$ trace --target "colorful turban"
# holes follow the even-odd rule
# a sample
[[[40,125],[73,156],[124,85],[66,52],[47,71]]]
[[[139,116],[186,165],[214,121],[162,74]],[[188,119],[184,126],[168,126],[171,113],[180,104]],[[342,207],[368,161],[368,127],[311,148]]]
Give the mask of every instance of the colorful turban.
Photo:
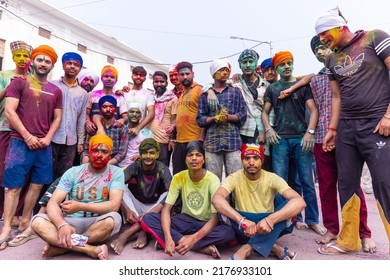
[[[101,108],[104,103],[107,102],[108,102],[116,107],[117,105],[117,101],[115,97],[110,95],[105,95],[100,98],[98,104],[99,102],[99,108]]]
[[[73,52],[69,52],[65,53],[62,57],[62,63],[64,64],[68,61],[72,60],[80,62],[81,68],[83,65],[83,60],[81,56],[77,53]]]
[[[337,6],[327,11],[324,15],[317,19],[316,23],[315,24],[315,28],[316,34],[319,34],[325,31],[338,27],[343,26],[347,26],[347,21],[346,21],[338,7]]]
[[[51,58],[52,63],[55,64],[57,60],[58,56],[57,54],[53,48],[47,45],[42,45],[35,48],[32,50],[30,57],[33,61],[37,55],[45,55]]]
[[[109,72],[107,71],[113,72],[113,73],[117,80],[118,78],[118,72],[116,68],[110,65],[107,65],[103,67],[101,71],[101,77],[107,72]]]
[[[83,81],[85,77],[92,77],[92,78],[94,81],[94,88],[99,82],[99,78],[98,74],[94,71],[86,69],[82,69],[79,74],[78,77],[79,85]]]
[[[10,48],[13,56],[15,52],[21,50],[27,51],[30,55],[32,51],[32,46],[29,45],[23,41],[15,41],[10,43]]]
[[[314,54],[316,54],[316,51],[315,51],[317,47],[322,45],[326,46],[320,41],[319,36],[315,35],[311,40],[310,44],[311,46],[311,48]]]
[[[141,143],[139,147],[139,153],[141,154],[145,153],[150,149],[155,148],[157,152],[160,152],[160,146],[158,142],[153,138],[145,138]]]
[[[197,151],[201,153],[202,153],[203,157],[205,157],[205,151],[201,142],[202,141],[196,140],[188,143],[186,149],[186,153],[188,154],[196,150]]]
[[[264,162],[264,146],[255,144],[242,144],[240,148],[241,150],[241,160],[243,160],[245,156],[250,155],[255,155],[259,157],[260,157],[261,161]]]
[[[273,56],[272,60],[272,64],[273,64],[275,68],[278,67],[279,64],[283,62],[286,62],[291,59],[292,61],[294,60],[293,57],[292,53],[288,51],[280,51]]]
[[[231,66],[228,60],[228,59],[224,58],[226,59],[217,59],[213,60],[210,66],[210,72],[211,76],[215,76],[213,75],[219,70],[226,67],[227,68],[230,70],[231,68]]]
[[[261,68],[263,71],[267,68],[269,67],[273,67],[274,66],[272,62],[272,58],[268,58],[264,60],[261,64]]]
[[[100,144],[105,144],[108,148],[110,152],[110,154],[113,148],[113,142],[111,138],[106,135],[102,134],[97,134],[92,137],[91,138],[89,142],[89,148],[90,152],[92,148],[93,147]]]
[[[238,62],[241,63],[243,59],[248,58],[246,57],[251,57],[255,60],[258,61],[259,57],[259,54],[255,51],[251,49],[245,49],[240,55],[238,59]]]

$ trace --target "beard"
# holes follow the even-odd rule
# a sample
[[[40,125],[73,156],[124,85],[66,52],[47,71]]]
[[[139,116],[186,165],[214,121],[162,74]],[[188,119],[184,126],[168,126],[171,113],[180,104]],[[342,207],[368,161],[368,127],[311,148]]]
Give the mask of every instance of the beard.
[[[166,89],[166,87],[157,87],[156,89],[155,87],[155,92],[159,95],[163,95],[161,94],[165,93]]]
[[[185,80],[181,81],[181,84],[185,87],[187,88],[191,86],[193,82],[192,80],[184,79]]]

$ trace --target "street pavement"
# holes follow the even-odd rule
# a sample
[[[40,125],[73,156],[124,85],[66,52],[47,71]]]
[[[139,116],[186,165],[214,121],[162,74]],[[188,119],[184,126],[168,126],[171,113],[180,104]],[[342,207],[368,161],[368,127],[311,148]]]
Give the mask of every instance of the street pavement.
[[[339,255],[324,256],[316,252],[319,246],[314,240],[319,236],[310,229],[299,230],[294,229],[293,233],[282,237],[278,240],[278,244],[289,249],[297,252],[296,260],[390,260],[389,247],[386,234],[376,207],[376,202],[373,194],[366,194],[366,199],[368,210],[368,224],[372,231],[372,237],[376,244],[378,249],[377,253],[373,254],[361,252],[357,252]],[[145,248],[141,249],[132,249],[132,241],[126,245],[121,255],[117,255],[109,248],[109,259],[112,260],[214,260],[209,256],[194,252],[190,252],[183,257],[177,254],[173,257],[168,256],[161,250],[154,249],[154,240],[151,240]],[[9,247],[0,252],[0,260],[41,260],[41,251],[45,243],[40,238],[36,238],[18,247]],[[91,260],[88,256],[77,253],[71,252],[64,255],[52,258],[58,260]],[[239,244],[231,247],[219,248],[221,259],[227,260],[239,248]],[[253,260],[265,258],[253,253],[249,259]],[[275,259],[274,255],[264,259],[272,260]],[[0,230],[3,225],[1,220],[0,225]],[[110,242],[105,243],[109,246]]]

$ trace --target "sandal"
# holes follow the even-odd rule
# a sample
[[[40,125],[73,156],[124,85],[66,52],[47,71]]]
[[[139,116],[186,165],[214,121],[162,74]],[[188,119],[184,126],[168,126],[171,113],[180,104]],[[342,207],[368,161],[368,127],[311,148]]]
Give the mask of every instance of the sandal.
[[[293,256],[290,256],[288,247],[284,247],[284,254],[278,259],[283,260],[289,260],[287,259],[284,258],[289,257],[290,259],[290,260],[294,260],[296,258],[297,254],[297,252],[294,252]]]

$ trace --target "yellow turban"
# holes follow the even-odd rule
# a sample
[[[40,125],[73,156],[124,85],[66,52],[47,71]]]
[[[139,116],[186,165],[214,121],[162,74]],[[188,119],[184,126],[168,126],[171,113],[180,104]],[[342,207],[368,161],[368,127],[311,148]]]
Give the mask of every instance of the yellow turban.
[[[117,80],[118,78],[118,72],[116,68],[110,65],[107,65],[103,67],[101,73],[101,77],[107,72],[109,71],[113,73]]]
[[[292,53],[288,51],[280,51],[274,55],[272,59],[272,63],[275,68],[277,68],[280,63],[285,62],[286,62],[291,59],[292,61],[294,60],[293,57]]]
[[[47,45],[42,45],[35,48],[32,50],[30,57],[33,61],[37,55],[45,55],[51,58],[52,63],[55,64],[57,60],[58,56],[53,48]]]
[[[111,138],[106,135],[102,134],[96,134],[90,139],[89,144],[89,149],[90,149],[96,145],[101,144],[105,144],[108,148],[110,152],[110,154],[113,148],[113,142]]]

